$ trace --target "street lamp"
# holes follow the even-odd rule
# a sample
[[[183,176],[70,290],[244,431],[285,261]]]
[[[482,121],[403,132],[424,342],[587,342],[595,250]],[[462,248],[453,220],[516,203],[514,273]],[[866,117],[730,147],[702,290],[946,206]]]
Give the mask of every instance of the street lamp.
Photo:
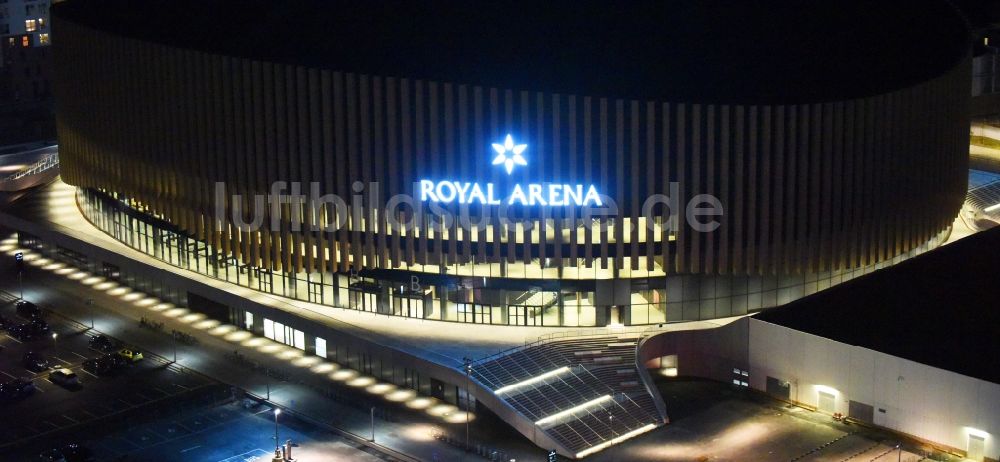
[[[54,349],[57,349],[57,340],[58,334],[55,332],[52,333],[53,345]]]
[[[95,328],[94,314],[93,309],[94,301],[91,297],[86,300],[86,306],[91,318],[91,329]]]
[[[278,416],[281,412],[280,408],[275,408],[274,411],[275,433],[274,437],[276,446],[275,447],[276,451],[277,451],[280,444],[279,442],[278,429]]]
[[[609,426],[611,430],[612,434],[611,444],[613,445],[614,443],[614,439],[617,437],[613,422],[613,414],[611,410],[608,411]]]
[[[465,443],[466,451],[468,451],[470,447],[470,394],[469,394],[471,385],[472,359],[464,356],[464,366],[467,377],[465,401],[466,431],[466,441]]]

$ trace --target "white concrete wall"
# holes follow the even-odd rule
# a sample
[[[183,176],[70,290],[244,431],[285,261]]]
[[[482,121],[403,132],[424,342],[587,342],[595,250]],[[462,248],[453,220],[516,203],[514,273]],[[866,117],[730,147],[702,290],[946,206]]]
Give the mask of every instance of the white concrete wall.
[[[962,375],[859,347],[849,345],[751,318],[749,331],[751,387],[765,391],[767,375],[791,383],[790,399],[812,406],[818,406],[818,390],[835,389],[836,411],[847,415],[849,400],[862,402],[875,407],[873,423],[962,451],[967,450],[969,432],[986,432],[986,456],[994,460],[1000,460],[1000,385]],[[971,355],[981,354],[970,350]],[[996,360],[984,357],[984,361]]]

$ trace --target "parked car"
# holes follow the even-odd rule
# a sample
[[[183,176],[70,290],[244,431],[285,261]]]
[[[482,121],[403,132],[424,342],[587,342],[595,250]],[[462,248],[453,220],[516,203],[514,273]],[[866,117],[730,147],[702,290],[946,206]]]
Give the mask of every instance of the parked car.
[[[116,354],[107,354],[103,356],[88,359],[83,362],[84,369],[96,375],[112,375],[129,365],[128,360]]]
[[[117,345],[115,341],[109,337],[102,334],[90,337],[89,346],[90,348],[96,350],[101,351],[105,353],[110,353],[114,351]]]
[[[54,448],[40,453],[38,457],[38,461],[51,462],[90,462],[95,460],[92,453],[89,449],[78,444],[68,444],[60,448]]]
[[[114,370],[105,363],[101,362],[99,358],[90,358],[83,361],[82,365],[84,370],[93,374],[98,375],[110,375]]]
[[[128,360],[121,356],[113,353],[108,353],[98,359],[110,365],[114,369],[119,370],[128,367],[130,364]]]
[[[0,314],[0,329],[5,330],[6,330],[16,325],[14,321]]]
[[[7,401],[22,398],[30,395],[35,391],[35,387],[32,381],[27,379],[15,379],[15,380],[0,384],[0,400]]]
[[[90,462],[95,460],[92,451],[86,447],[76,443],[72,443],[64,446],[60,449],[60,451],[67,462]]]
[[[67,462],[67,461],[61,452],[57,449],[50,449],[40,453],[37,459],[40,462]]]
[[[45,321],[38,318],[35,318],[30,321],[8,329],[8,334],[21,341],[28,341],[43,337],[51,332],[49,325]]]
[[[30,328],[34,330],[35,334],[40,336],[47,334],[51,331],[50,326],[43,320],[39,318],[35,318],[27,323],[30,327]]]
[[[143,354],[138,350],[130,348],[124,348],[118,351],[118,355],[133,363],[137,362],[143,359]]]
[[[28,351],[23,356],[22,361],[25,368],[34,372],[40,372],[46,370],[49,366],[48,360],[42,355],[32,351]]]
[[[41,318],[43,315],[42,311],[34,304],[25,300],[19,300],[16,304],[16,311],[19,316],[29,319]]]
[[[23,342],[32,340],[38,337],[38,334],[36,334],[34,329],[27,323],[18,325],[12,327],[8,329],[8,334],[12,337],[18,340]]]
[[[60,368],[49,373],[49,380],[58,385],[68,388],[74,388],[82,386],[76,374],[68,368]]]

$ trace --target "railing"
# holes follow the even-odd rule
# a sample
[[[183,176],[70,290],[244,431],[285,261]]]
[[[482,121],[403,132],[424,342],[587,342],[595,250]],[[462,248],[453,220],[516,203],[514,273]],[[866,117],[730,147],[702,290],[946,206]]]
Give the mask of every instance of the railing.
[[[490,355],[485,356],[474,362],[477,364],[481,364],[503,356],[557,339],[596,336],[602,336],[631,334],[636,333],[641,338],[667,329],[669,324],[675,324],[689,321],[669,321],[653,325],[631,326],[611,327],[613,326],[591,328],[566,331],[559,331],[541,335],[536,340],[505,349],[499,351]]]
[[[655,409],[647,409],[629,396],[598,377],[588,368],[571,366],[569,373],[556,376],[542,382],[525,385],[524,390],[502,398],[528,419],[537,420],[560,409],[568,409],[571,404],[580,404],[606,394],[615,397],[612,401],[576,411],[564,421],[551,425],[547,425],[542,429],[574,451],[584,450],[606,442],[614,434],[622,435],[659,419]],[[477,381],[492,389],[510,382],[510,378],[522,376],[535,376],[564,365],[562,356],[557,359],[545,354],[533,354],[522,351],[507,354],[521,353],[514,361],[500,361],[474,368]],[[637,333],[641,336],[652,330],[661,330],[658,326],[594,329],[562,332],[557,335],[548,335],[534,343],[546,342],[567,337],[612,336],[624,333]]]
[[[27,168],[23,169],[8,176],[6,178],[0,179],[3,182],[15,181],[21,178],[43,172],[59,165],[58,152],[45,154],[42,158]]]

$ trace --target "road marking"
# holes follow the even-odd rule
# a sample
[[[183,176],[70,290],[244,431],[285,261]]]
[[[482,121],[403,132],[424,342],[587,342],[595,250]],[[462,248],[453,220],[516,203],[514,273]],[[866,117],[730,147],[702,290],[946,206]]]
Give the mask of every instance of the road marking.
[[[61,416],[66,419],[74,423],[79,423],[79,421],[64,414],[61,415]]]
[[[85,409],[80,409],[81,412],[93,418],[97,418],[98,417],[97,415],[92,413]]]
[[[257,459],[270,453],[261,449],[254,449],[244,453],[221,460],[218,462],[241,462],[255,460],[264,460],[262,459]]]
[[[15,376],[8,373],[2,370],[0,370],[0,374],[1,373],[13,379],[17,379],[16,378]]]
[[[84,369],[81,369],[81,372],[85,373],[95,378],[97,378],[99,377],[91,373]]]
[[[201,445],[196,445],[198,446],[195,446],[179,451],[181,453],[185,453],[192,450],[202,447]]]
[[[189,390],[189,388],[185,386],[175,383],[174,384],[174,385],[184,390]]]
[[[53,355],[52,356],[52,357],[66,364],[71,364],[70,362],[63,359],[57,356]]]
[[[147,401],[151,401],[154,399],[152,398],[151,398],[138,392],[136,392],[135,395],[140,397]]]
[[[5,336],[18,343],[24,343],[19,340],[15,338],[10,336],[10,335],[5,334]]]
[[[155,386],[154,385],[153,389],[157,390],[162,393],[166,395],[170,395],[171,393],[159,387]]]
[[[87,357],[78,353],[77,353],[73,351],[69,352],[83,359],[87,359]]]

